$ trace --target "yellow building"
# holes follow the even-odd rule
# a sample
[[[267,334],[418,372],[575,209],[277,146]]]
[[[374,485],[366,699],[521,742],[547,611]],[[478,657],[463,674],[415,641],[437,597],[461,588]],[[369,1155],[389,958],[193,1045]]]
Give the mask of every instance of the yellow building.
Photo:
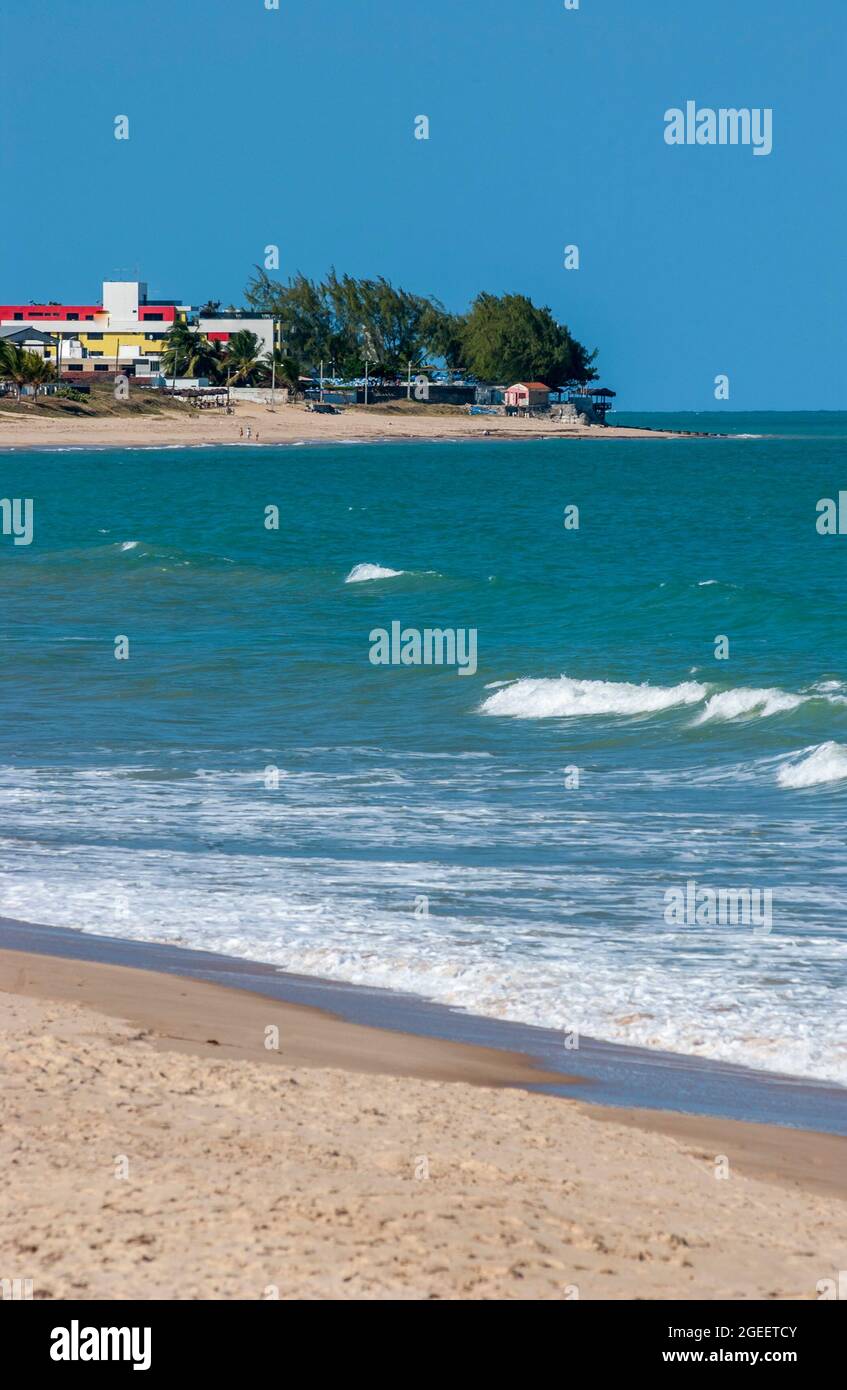
[[[43,346],[44,355],[55,362],[58,355],[62,375],[67,377],[120,370],[157,371],[173,324],[186,318],[190,307],[173,300],[149,300],[146,283],[114,281],[103,283],[102,303],[98,305],[33,304],[0,306],[0,326],[19,328],[31,327],[50,334],[54,342]]]

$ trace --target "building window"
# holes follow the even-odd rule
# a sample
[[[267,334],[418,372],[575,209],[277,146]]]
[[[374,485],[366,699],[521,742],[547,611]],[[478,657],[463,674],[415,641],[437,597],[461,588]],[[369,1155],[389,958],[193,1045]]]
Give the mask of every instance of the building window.
[[[165,316],[161,313],[145,313],[143,317],[145,321],[163,321]]]
[[[15,320],[23,320],[23,312],[15,312],[13,316]]]
[[[103,371],[109,371],[109,366],[105,363],[96,363],[94,366],[94,372]]]
[[[89,340],[93,340],[102,341],[104,336],[103,333],[95,332],[89,332],[87,335]]]
[[[83,368],[82,364],[76,364],[70,363],[65,366],[64,370],[71,372],[81,372]]]

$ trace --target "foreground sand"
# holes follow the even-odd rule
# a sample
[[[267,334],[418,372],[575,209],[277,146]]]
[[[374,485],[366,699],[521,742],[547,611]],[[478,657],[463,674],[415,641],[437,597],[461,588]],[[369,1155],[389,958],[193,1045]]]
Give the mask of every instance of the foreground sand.
[[[325,442],[354,439],[456,439],[494,437],[517,439],[558,437],[574,439],[683,438],[670,432],[595,426],[583,429],[538,420],[460,415],[392,415],[347,407],[338,416],[308,413],[302,405],[279,406],[272,412],[264,405],[240,402],[231,416],[213,410],[150,417],[58,417],[41,414],[35,405],[26,417],[0,409],[0,447],[59,447],[69,445],[111,447],[210,443],[233,444],[255,447],[255,441],[243,440],[239,431],[248,424],[259,433],[259,444],[316,440]]]
[[[608,1112],[495,1084],[525,1084],[535,1075],[519,1056],[356,1027],[318,1011],[171,976],[3,950],[0,954],[0,1161],[5,1178],[0,1195],[0,1277],[30,1279],[39,1298],[506,1298],[816,1298],[816,1283],[847,1267],[844,1140],[727,1122]],[[731,1179],[715,1181],[714,1157],[730,1155]],[[263,1046],[270,1025],[280,1028],[279,1052]],[[675,1128],[682,1138],[643,1127],[656,1123]]]

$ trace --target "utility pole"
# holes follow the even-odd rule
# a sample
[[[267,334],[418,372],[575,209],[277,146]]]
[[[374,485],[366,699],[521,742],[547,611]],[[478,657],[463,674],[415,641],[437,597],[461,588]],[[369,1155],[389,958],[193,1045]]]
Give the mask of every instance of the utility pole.
[[[410,359],[408,363],[407,396],[407,400],[411,400],[411,369],[412,365]]]
[[[276,320],[275,317],[272,321],[272,376],[271,399],[271,410],[275,409],[275,387],[276,365]]]
[[[369,365],[367,357],[365,357],[365,375],[364,398],[364,405],[368,406],[368,371]]]
[[[320,403],[323,403],[324,395],[324,364],[322,359],[320,365],[320,396],[319,394]]]

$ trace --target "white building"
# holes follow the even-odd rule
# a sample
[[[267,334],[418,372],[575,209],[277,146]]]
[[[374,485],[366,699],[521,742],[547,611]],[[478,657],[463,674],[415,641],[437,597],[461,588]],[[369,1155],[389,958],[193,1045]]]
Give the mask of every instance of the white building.
[[[200,317],[196,323],[200,332],[211,341],[226,343],[233,334],[242,331],[248,331],[256,335],[260,343],[260,351],[262,355],[271,353],[274,346],[274,320],[269,317],[248,318],[244,317]]]

